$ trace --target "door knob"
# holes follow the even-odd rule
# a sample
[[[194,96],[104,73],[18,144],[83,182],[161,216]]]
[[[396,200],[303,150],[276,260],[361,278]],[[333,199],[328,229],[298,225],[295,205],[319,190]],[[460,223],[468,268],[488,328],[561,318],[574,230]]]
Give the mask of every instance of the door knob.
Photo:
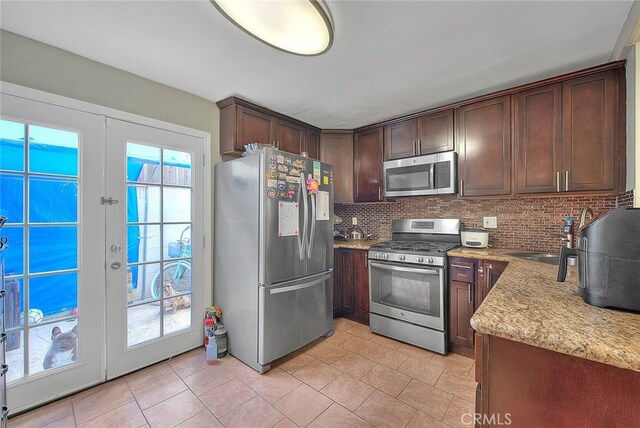
[[[117,269],[116,270],[121,268],[121,263],[119,262],[114,262],[111,264],[111,268],[113,269]]]
[[[112,251],[117,252],[122,250],[122,245],[118,243],[113,243],[115,244],[112,244],[110,248],[111,248]]]

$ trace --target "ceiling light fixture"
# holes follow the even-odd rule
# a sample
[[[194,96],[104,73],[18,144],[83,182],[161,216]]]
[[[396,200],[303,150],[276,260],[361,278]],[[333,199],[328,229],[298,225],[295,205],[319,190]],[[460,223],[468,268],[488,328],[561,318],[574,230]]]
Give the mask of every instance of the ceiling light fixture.
[[[333,27],[325,7],[317,0],[210,0],[213,5],[229,20],[251,36],[274,48],[287,52],[299,55],[310,56],[323,54],[330,48],[333,42]]]

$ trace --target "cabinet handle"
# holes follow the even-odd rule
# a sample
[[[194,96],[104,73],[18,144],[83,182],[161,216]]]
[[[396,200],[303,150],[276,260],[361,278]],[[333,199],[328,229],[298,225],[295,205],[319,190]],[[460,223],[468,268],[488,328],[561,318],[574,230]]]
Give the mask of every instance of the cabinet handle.
[[[569,172],[567,169],[565,172],[565,191],[569,191]]]
[[[469,304],[473,303],[471,301],[471,284],[467,284],[467,303]]]
[[[460,182],[460,196],[464,196],[464,180],[461,179]]]
[[[455,264],[451,264],[450,267],[452,267],[464,269],[472,269],[472,267],[468,266],[459,265]]]
[[[558,192],[560,192],[560,171],[557,171],[556,177],[557,191]]]
[[[417,141],[417,154],[421,154],[421,141],[419,138]]]
[[[378,200],[382,200],[381,192],[381,188],[379,185],[378,192]]]
[[[492,269],[492,265],[488,265],[486,268],[485,282],[487,290],[490,288],[491,274]]]

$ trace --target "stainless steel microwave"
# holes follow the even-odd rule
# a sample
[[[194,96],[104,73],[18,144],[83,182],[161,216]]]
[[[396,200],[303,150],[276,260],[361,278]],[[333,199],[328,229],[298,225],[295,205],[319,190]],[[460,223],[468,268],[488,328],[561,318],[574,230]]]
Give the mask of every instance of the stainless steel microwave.
[[[425,195],[439,195],[452,194],[456,192],[457,153],[453,151],[445,152],[383,162],[384,182],[384,193],[386,197],[418,196]]]

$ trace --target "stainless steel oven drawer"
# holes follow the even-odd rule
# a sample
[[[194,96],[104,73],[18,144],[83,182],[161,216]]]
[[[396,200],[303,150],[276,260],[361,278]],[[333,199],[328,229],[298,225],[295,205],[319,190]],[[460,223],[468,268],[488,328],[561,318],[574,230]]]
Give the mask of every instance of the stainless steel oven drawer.
[[[370,316],[370,330],[375,333],[399,340],[419,347],[443,354],[448,353],[446,332],[434,330],[398,320],[381,316],[371,313]]]

